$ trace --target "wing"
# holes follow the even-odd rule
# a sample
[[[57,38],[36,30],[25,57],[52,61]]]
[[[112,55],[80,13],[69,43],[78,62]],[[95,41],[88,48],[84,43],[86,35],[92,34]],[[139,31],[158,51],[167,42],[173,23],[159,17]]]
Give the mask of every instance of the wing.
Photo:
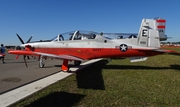
[[[77,56],[74,56],[63,54],[58,55],[45,53],[38,52],[34,52],[34,53],[39,55],[52,57],[62,59],[75,60],[83,61],[84,59],[76,57]]]
[[[61,54],[59,55],[46,53],[38,52],[29,51],[21,50],[9,50],[8,52],[9,54],[24,55],[32,55],[39,56],[37,55],[52,57],[60,59],[76,60],[83,61],[84,59],[76,57],[76,56],[69,55],[65,54]]]

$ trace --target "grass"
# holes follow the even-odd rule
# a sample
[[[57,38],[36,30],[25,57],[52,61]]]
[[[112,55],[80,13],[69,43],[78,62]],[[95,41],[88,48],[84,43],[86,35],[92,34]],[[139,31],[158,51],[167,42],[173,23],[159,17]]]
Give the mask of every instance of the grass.
[[[180,106],[180,57],[171,55],[162,55],[160,56],[149,57],[147,61],[143,62],[130,63],[129,59],[113,60],[109,63],[105,60],[100,61],[92,65],[73,75],[50,86],[15,104],[11,107],[20,107],[24,106],[29,107],[34,107],[38,106],[47,107],[71,107],[69,106],[78,107],[107,107],[111,106],[116,107],[127,107],[131,106],[136,107],[142,106],[155,107],[153,106],[160,107],[171,106],[175,107]]]

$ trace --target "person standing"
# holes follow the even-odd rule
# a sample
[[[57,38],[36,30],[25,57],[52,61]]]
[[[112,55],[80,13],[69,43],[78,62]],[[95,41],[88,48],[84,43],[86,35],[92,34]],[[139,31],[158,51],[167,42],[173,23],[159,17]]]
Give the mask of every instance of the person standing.
[[[2,63],[6,63],[4,62],[5,52],[6,50],[3,44],[1,44],[1,47],[0,52],[2,56],[1,59],[2,59]]]

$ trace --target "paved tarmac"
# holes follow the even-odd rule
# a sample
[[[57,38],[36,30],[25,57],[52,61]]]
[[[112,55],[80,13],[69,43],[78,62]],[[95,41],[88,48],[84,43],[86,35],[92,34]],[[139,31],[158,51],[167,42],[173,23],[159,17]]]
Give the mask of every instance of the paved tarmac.
[[[20,100],[21,100],[34,93],[62,79],[67,77],[68,76],[73,74],[79,70],[80,70],[90,65],[95,62],[99,61],[102,59],[97,59],[86,61],[88,62],[83,62],[80,66],[72,67],[72,65],[70,69],[71,73],[58,72],[61,70],[57,70],[56,66],[57,67],[59,68],[61,65],[55,65],[57,64],[59,60],[46,60],[50,65],[44,68],[39,68],[35,65],[39,63],[38,62],[37,60],[33,59],[28,60],[28,64],[29,64],[33,67],[29,68],[21,67],[23,66],[22,64],[23,60],[21,58],[19,62],[14,61],[14,56],[10,55],[5,56],[8,57],[7,60],[6,64],[1,64],[0,68],[4,71],[1,71],[0,73],[0,77],[2,77],[1,81],[2,85],[0,85],[0,88],[2,91],[0,95],[0,107],[7,107],[15,103]],[[70,63],[71,65],[73,64],[71,63]]]
[[[38,59],[34,59],[30,57],[30,59],[27,59],[28,68],[26,68],[22,55],[21,57],[20,55],[18,59],[14,58],[16,57],[16,55],[6,54],[5,61],[7,63],[3,64],[0,61],[0,95],[6,92],[14,89],[27,84],[29,83],[40,79],[58,72],[60,72],[60,69],[62,62],[63,61],[55,59],[51,60],[51,59],[44,60],[45,64],[45,67],[43,68],[39,68],[38,63],[39,65],[39,61],[36,60]]]

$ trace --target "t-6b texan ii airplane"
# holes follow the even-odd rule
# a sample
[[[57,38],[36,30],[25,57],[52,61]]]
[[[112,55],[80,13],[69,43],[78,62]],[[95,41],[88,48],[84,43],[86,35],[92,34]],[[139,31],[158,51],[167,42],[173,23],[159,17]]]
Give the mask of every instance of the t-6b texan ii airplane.
[[[123,37],[120,33],[99,33],[88,31],[90,32],[80,31],[76,31],[64,33],[57,36],[50,41],[42,42],[32,42],[22,44],[25,48],[25,50],[13,50],[7,51],[11,54],[22,55],[30,55],[41,56],[40,62],[39,65],[41,68],[44,67],[43,58],[45,56],[63,60],[63,65],[62,63],[61,70],[64,71],[69,71],[68,62],[73,60],[75,65],[80,65],[81,61],[94,59],[99,58],[122,58],[129,57],[131,62],[144,61],[149,57],[147,56],[152,56],[166,53],[179,54],[179,53],[172,50],[164,50],[160,48],[160,42],[161,40],[165,40],[168,38],[165,34],[165,27],[166,20],[161,18],[155,18],[153,19],[143,19],[139,30],[138,34],[135,34],[131,35],[127,38]],[[113,36],[117,36],[114,39]]]

